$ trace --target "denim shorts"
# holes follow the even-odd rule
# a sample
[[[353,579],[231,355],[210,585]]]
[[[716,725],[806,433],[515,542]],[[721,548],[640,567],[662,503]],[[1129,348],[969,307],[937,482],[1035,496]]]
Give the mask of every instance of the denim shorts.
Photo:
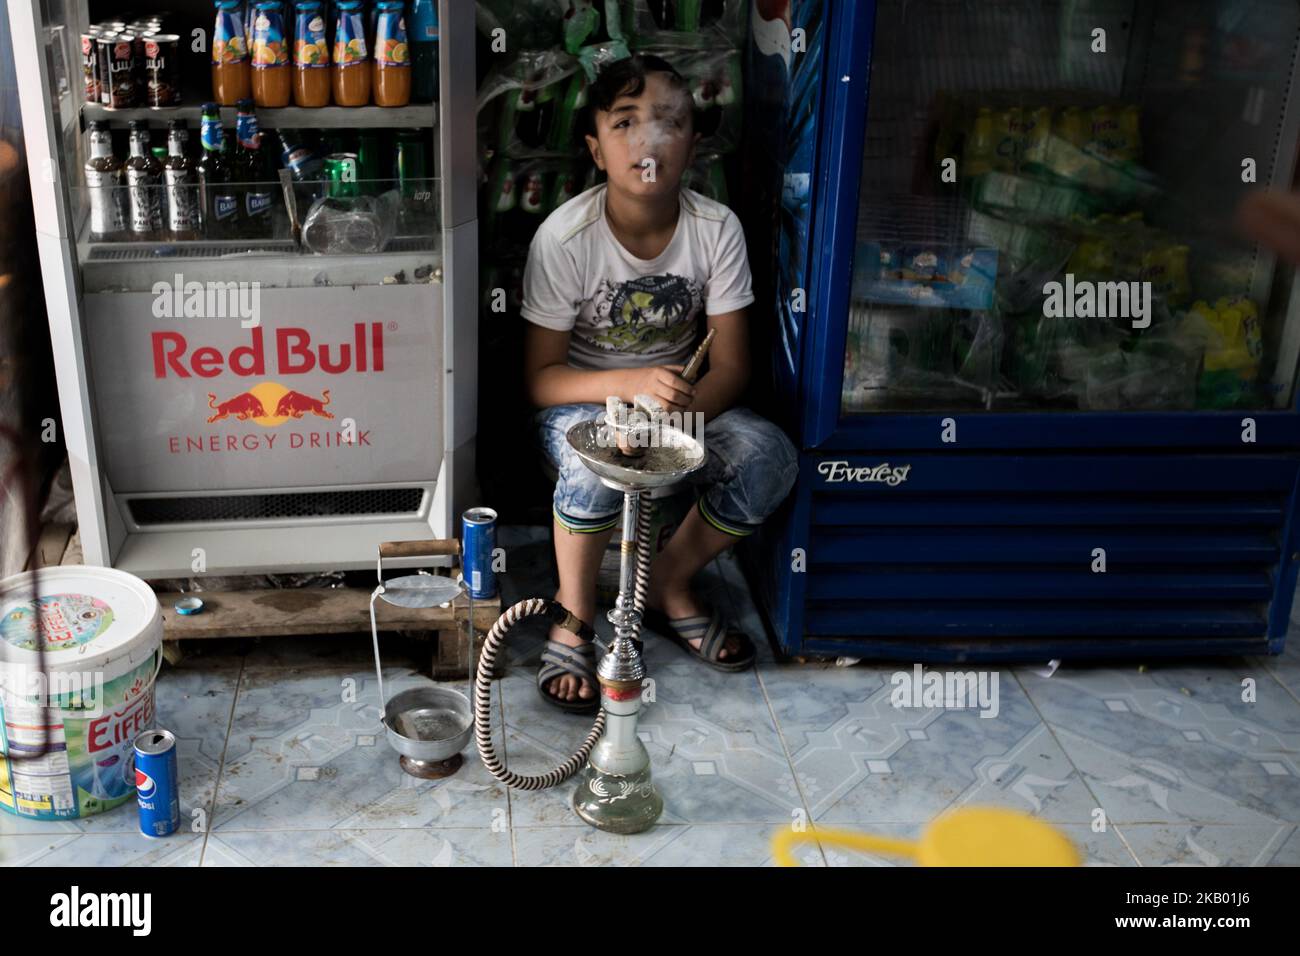
[[[706,464],[684,480],[698,490],[697,506],[705,520],[716,529],[738,537],[751,534],[776,510],[794,486],[798,471],[798,458],[793,444],[779,427],[746,408],[736,406],[704,424],[703,437],[707,452]],[[605,485],[585,466],[565,438],[572,425],[605,415],[605,407],[595,404],[565,404],[542,409],[535,417],[542,449],[558,473],[552,506],[557,521],[570,532],[589,533],[608,530],[621,522],[623,494]]]

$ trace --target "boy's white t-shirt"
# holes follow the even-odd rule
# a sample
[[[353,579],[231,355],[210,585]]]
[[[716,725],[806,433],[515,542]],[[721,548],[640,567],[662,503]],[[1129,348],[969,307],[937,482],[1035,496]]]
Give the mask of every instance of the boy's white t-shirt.
[[[568,360],[570,367],[591,370],[686,364],[696,343],[698,317],[736,311],[754,302],[743,233],[736,215],[727,207],[687,188],[680,189],[681,210],[673,237],[660,256],[648,261],[632,255],[613,235],[605,215],[606,184],[583,191],[550,214],[533,237],[524,275],[521,314],[526,320],[550,329],[572,332]]]

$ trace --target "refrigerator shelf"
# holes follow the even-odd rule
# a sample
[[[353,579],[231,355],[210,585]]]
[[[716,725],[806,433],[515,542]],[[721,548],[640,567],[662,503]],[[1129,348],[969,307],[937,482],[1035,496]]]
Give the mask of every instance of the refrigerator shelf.
[[[237,267],[239,281],[255,282],[265,289],[282,288],[344,287],[440,283],[444,280],[441,242],[426,236],[394,238],[382,252],[362,255],[318,255],[302,251],[289,240],[209,242],[205,241],[171,244],[78,242],[78,255],[86,293],[152,291],[158,282],[172,283],[178,273],[183,274],[185,282],[226,283],[233,280],[232,267]]]
[[[263,128],[318,129],[437,128],[437,104],[426,103],[390,108],[376,106],[303,108],[289,107],[274,109],[257,108],[258,119]],[[202,101],[197,98],[187,105],[155,109],[146,107],[123,109],[109,109],[99,104],[82,103],[80,110],[82,130],[90,120],[104,120],[115,126],[125,127],[130,120],[146,120],[162,129],[170,119],[182,119],[198,128]],[[233,128],[237,120],[235,107],[221,107],[223,125]]]

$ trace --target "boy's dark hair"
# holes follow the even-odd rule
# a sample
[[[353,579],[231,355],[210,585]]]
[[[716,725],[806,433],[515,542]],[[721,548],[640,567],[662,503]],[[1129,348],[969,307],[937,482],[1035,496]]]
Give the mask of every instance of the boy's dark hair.
[[[638,53],[609,63],[600,70],[595,81],[588,86],[588,104],[583,125],[583,133],[596,136],[596,111],[609,111],[617,99],[624,95],[636,97],[641,95],[646,85],[646,78],[649,73],[663,73],[668,75],[670,85],[675,89],[686,90],[689,96],[689,83],[668,61],[656,55]],[[697,126],[696,110],[692,99],[691,117],[693,128]]]

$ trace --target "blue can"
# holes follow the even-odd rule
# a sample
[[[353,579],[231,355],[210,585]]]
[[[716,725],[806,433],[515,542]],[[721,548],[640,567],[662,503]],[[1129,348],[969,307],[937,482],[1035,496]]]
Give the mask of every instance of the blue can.
[[[180,825],[178,761],[175,736],[166,730],[153,729],[141,733],[135,740],[135,773],[141,832],[147,837],[165,837],[175,833]]]
[[[492,564],[493,556],[496,546],[496,526],[497,514],[493,509],[479,507],[468,510],[462,515],[462,565],[465,582],[473,599],[487,599],[497,596],[497,584]]]

